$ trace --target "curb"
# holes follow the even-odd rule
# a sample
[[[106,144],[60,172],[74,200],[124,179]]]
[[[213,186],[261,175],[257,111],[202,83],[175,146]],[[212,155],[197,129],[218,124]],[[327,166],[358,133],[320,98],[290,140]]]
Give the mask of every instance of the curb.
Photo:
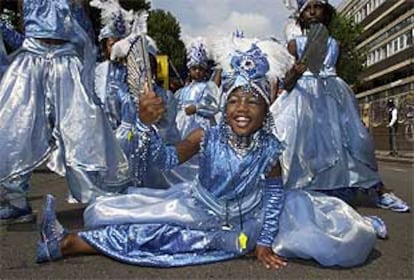
[[[414,164],[414,158],[408,158],[398,157],[394,157],[386,156],[376,155],[376,159],[379,161],[390,162],[402,163],[409,164]]]

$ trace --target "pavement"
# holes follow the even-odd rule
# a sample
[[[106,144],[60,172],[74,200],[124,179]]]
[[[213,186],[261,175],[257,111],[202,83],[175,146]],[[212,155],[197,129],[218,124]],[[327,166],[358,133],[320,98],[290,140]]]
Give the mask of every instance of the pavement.
[[[378,215],[388,224],[389,240],[378,240],[374,249],[366,262],[362,266],[352,268],[330,267],[322,267],[312,260],[290,259],[286,268],[276,271],[268,271],[252,257],[246,257],[224,262],[212,264],[168,269],[143,267],[123,264],[103,256],[85,256],[69,258],[55,262],[43,264],[35,264],[35,248],[39,236],[37,223],[14,225],[0,228],[0,279],[112,279],[223,279],[267,279],[271,280],[280,279],[286,280],[293,279],[393,279],[414,279],[414,213],[397,213],[387,210],[376,208],[371,197],[360,197],[354,205],[359,213],[363,215]],[[66,180],[52,173],[37,169],[32,178],[32,187],[29,193],[29,199],[39,218],[42,211],[45,195],[52,192],[57,198],[57,214],[59,219],[66,228],[73,230],[82,228],[83,222],[82,213],[85,205],[77,204],[68,204],[65,200],[67,193]],[[408,164],[396,162],[379,161],[380,174],[386,186],[390,188],[410,205],[414,205],[414,183],[413,168]]]
[[[376,157],[378,161],[392,162],[403,163],[414,164],[414,151],[399,151],[398,150],[397,155],[394,156],[390,155],[390,151],[378,150],[374,153],[376,153]]]

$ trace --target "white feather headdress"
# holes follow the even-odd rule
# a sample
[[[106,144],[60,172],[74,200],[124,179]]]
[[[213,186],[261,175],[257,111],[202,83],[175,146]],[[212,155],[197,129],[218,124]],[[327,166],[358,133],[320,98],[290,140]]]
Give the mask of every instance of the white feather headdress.
[[[90,6],[100,9],[101,13],[101,20],[102,28],[99,36],[99,40],[106,38],[113,37],[122,38],[126,36],[130,33],[131,29],[131,24],[134,18],[133,11],[127,11],[120,6],[118,0],[93,0],[90,2]]]

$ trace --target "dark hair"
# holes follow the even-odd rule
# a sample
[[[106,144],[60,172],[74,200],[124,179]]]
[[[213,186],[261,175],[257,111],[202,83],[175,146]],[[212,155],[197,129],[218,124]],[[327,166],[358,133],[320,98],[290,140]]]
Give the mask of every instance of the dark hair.
[[[325,11],[324,18],[322,22],[324,25],[328,27],[332,21],[336,14],[336,10],[333,6],[328,3],[324,4],[321,5],[323,5],[325,9],[323,10]],[[303,31],[304,30],[308,28],[308,27],[307,23],[303,21],[302,16],[303,11],[299,16],[297,21]]]
[[[387,104],[388,107],[395,106],[395,103],[393,99],[388,99]]]

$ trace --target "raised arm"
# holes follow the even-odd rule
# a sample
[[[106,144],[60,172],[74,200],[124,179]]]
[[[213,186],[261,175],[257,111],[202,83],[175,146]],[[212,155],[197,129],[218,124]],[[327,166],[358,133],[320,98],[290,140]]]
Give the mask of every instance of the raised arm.
[[[295,40],[291,40],[288,44],[288,49],[289,53],[293,55],[296,59],[295,63],[289,71],[285,74],[285,78],[283,80],[283,88],[288,92],[292,90],[296,84],[297,81],[302,75],[306,70],[306,66],[304,64],[297,62],[299,61],[299,57],[297,55],[297,49],[296,42]]]

